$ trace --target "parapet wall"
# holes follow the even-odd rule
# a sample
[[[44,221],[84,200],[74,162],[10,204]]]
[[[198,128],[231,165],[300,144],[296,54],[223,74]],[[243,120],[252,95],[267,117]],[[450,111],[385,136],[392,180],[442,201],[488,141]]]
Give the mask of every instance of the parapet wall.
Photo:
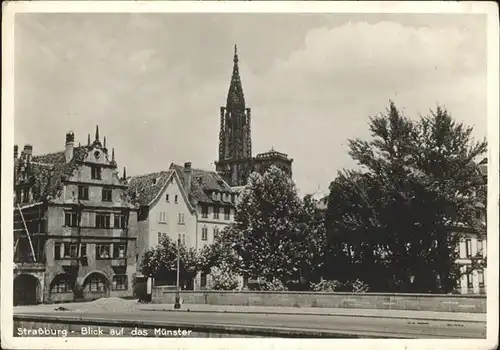
[[[251,306],[307,307],[332,308],[379,309],[390,310],[404,310],[450,312],[486,313],[486,295],[480,295],[402,294],[368,293],[337,293],[315,292],[285,292],[251,291],[230,292],[226,291],[182,291],[181,296],[184,304],[234,305]],[[153,288],[152,303],[174,303],[175,292],[167,287],[158,286]]]

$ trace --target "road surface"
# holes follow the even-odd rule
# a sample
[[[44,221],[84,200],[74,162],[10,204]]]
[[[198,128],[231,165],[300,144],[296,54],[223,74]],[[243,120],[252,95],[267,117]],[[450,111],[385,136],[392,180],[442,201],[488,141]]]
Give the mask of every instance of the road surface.
[[[122,312],[118,311],[110,312],[45,311],[19,312],[14,314],[22,314],[56,316],[66,317],[73,316],[92,319],[151,322],[156,326],[163,324],[187,328],[198,325],[233,326],[253,326],[257,327],[314,331],[344,334],[363,335],[367,337],[432,338],[486,338],[486,322],[447,321],[441,320],[409,320],[393,318],[377,318],[369,317],[310,315],[219,313],[195,312],[182,312],[142,311]]]

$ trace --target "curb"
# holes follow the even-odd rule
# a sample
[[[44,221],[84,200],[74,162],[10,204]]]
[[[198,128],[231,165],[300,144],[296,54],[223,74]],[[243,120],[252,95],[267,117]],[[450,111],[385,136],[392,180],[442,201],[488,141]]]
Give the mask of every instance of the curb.
[[[329,316],[352,317],[377,318],[386,318],[395,319],[410,320],[454,322],[481,323],[486,323],[486,321],[474,320],[461,320],[446,318],[432,318],[405,316],[391,316],[369,315],[352,314],[316,313],[285,312],[269,311],[271,312],[259,311],[238,311],[216,310],[190,310],[189,308],[184,310],[160,309],[145,309],[138,309],[141,311],[168,312],[182,312],[205,313],[217,313],[240,314],[256,314],[283,315],[306,316]]]

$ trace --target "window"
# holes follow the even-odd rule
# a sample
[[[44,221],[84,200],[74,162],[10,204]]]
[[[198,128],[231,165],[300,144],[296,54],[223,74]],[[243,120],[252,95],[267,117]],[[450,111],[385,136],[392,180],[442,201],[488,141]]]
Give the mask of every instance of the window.
[[[158,232],[158,244],[161,244],[162,243],[165,238],[166,240],[167,234],[168,233],[164,233]]]
[[[466,242],[466,257],[469,258],[472,256],[472,244],[471,239],[467,239]]]
[[[178,195],[175,195],[174,198],[175,203],[177,204],[178,202]]]
[[[472,288],[473,287],[473,283],[472,272],[467,272],[467,286],[468,288]]]
[[[214,206],[213,217],[215,219],[219,219],[219,208],[218,206]]]
[[[92,166],[91,169],[91,177],[92,179],[96,179],[100,180],[101,178],[101,168],[97,166]]]
[[[102,201],[109,202],[113,201],[112,200],[112,189],[103,188],[102,191]]]
[[[110,214],[96,214],[96,228],[110,228]]]
[[[184,213],[179,213],[178,216],[178,220],[179,218],[178,222],[179,224],[183,224],[185,223],[184,220]]]
[[[110,259],[111,244],[97,244],[96,247],[96,259]]]
[[[113,248],[113,258],[116,259],[123,259],[125,258],[125,254],[126,248],[125,244],[117,244],[115,243]]]
[[[206,205],[202,205],[202,218],[207,218],[208,216],[208,206]]]
[[[183,245],[187,244],[186,243],[186,234],[184,233],[179,233],[179,237],[178,238]]]
[[[95,276],[93,276],[90,280],[85,289],[89,290],[91,292],[100,292],[105,291],[105,284],[102,278]]]
[[[169,202],[169,194],[166,194],[166,198],[165,196],[166,199],[166,202]]]
[[[23,203],[29,201],[29,188],[25,188],[24,190],[23,188]]]
[[[166,212],[159,212],[158,215],[159,217],[158,222],[161,223],[166,223]]]
[[[55,260],[66,259],[74,259],[78,258],[78,244],[70,243],[61,243],[59,242],[54,244],[54,258]]]
[[[80,257],[85,257],[87,254],[87,249],[86,249],[87,247],[85,243],[84,243],[80,245]]]
[[[483,257],[483,248],[484,250],[483,246],[483,242],[482,240],[478,240],[477,243],[477,252],[480,257]]]
[[[484,272],[481,268],[481,270],[478,270],[478,277],[479,287],[481,287],[481,288],[485,286],[484,279]]]
[[[127,228],[127,219],[126,215],[122,214],[114,214],[114,228],[120,228],[122,229]]]
[[[88,200],[89,198],[89,187],[87,186],[79,186],[78,189],[78,198],[82,200]]]
[[[58,276],[54,281],[51,288],[51,292],[54,293],[72,293],[73,289],[74,281],[70,280],[67,276]]]
[[[480,220],[481,218],[481,211],[480,209],[476,209],[475,213],[476,219]]]
[[[230,220],[230,208],[226,207],[225,209],[224,207],[224,219],[226,220]]]
[[[61,258],[62,257],[61,252],[61,243],[55,243],[54,248],[54,259],[57,260]]]
[[[113,290],[127,290],[128,288],[128,280],[127,275],[114,275],[112,281],[112,286]]]
[[[208,239],[208,229],[205,225],[202,229],[202,238],[201,238],[203,241],[207,241]]]
[[[65,226],[70,227],[74,227],[78,226],[78,216],[76,212],[71,212],[67,211],[66,213],[65,211]]]
[[[207,283],[207,275],[205,273],[201,273],[200,280],[200,287],[206,287]]]

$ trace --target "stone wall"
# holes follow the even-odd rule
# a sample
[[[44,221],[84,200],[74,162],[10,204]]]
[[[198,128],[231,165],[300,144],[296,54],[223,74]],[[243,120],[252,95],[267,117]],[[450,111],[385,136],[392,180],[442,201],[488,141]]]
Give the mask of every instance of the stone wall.
[[[380,309],[451,312],[486,313],[486,295],[445,295],[411,294],[351,293],[294,292],[274,292],[254,291],[246,292],[206,291],[182,291],[182,299],[185,304],[237,305],[248,306],[309,307],[333,308]],[[165,287],[153,287],[152,303],[165,303],[170,304],[174,300],[175,292]]]

